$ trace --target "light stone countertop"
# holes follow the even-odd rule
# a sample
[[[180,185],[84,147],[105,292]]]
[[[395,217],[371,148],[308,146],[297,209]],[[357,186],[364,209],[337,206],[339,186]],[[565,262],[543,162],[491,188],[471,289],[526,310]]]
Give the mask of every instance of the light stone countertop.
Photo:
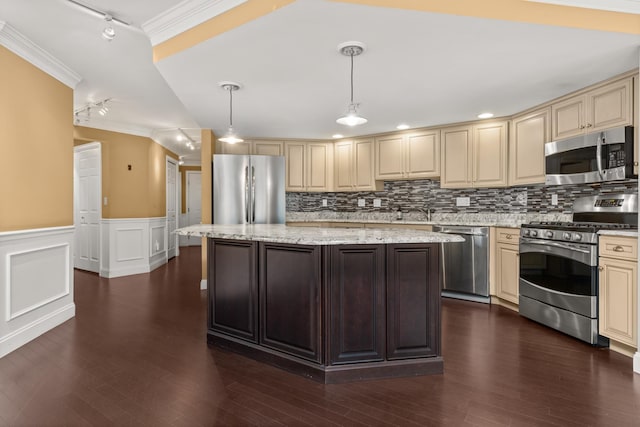
[[[638,230],[618,230],[612,229],[614,230],[602,230],[598,232],[598,235],[619,236],[632,237],[638,237]]]
[[[178,229],[174,232],[179,235],[193,237],[206,237],[226,239],[260,241],[278,243],[313,245],[373,244],[414,243],[438,243],[461,242],[465,239],[453,234],[447,234],[407,229],[368,229],[364,228],[356,229],[302,227],[293,227],[280,224],[232,225],[214,225],[200,224]]]

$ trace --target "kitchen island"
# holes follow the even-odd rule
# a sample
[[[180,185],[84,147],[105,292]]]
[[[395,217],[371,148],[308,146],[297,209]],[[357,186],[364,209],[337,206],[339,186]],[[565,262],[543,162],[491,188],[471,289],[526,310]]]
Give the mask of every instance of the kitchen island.
[[[282,225],[197,225],[176,230],[179,235],[208,237],[208,343],[222,347],[325,383],[335,383],[368,379],[443,373],[440,343],[440,245],[463,241],[460,236],[413,230],[381,229],[344,229],[289,227]]]

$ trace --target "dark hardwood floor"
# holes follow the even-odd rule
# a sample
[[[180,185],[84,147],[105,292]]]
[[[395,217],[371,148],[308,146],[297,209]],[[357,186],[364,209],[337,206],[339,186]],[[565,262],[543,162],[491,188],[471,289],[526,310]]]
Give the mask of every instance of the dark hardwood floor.
[[[334,385],[323,385],[237,355],[206,346],[206,293],[199,290],[200,259],[199,248],[182,248],[180,257],[151,273],[109,280],[82,271],[75,272],[76,317],[0,360],[0,426],[148,425],[153,426],[247,425],[434,425],[471,425],[640,426],[640,375],[633,374],[631,359],[604,349],[597,349],[522,318],[505,308],[445,299],[443,303],[443,354],[446,372],[441,375]]]

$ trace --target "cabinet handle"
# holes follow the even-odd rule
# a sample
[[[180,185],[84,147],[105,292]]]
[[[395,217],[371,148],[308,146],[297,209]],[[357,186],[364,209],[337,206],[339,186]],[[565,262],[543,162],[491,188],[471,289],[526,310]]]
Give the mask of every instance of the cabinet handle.
[[[511,240],[512,238],[512,236],[510,235],[506,235],[506,239]]]
[[[638,166],[639,164],[639,162],[638,161],[634,161],[633,164],[634,166]]]
[[[603,271],[604,269],[604,267],[600,266],[598,268],[599,271]]]
[[[587,128],[589,128],[593,126],[592,124],[588,123],[587,126]]]
[[[519,257],[519,253],[516,253],[515,256],[518,257]]]
[[[582,125],[578,128],[583,129],[585,128],[585,125]]]
[[[624,252],[624,248],[622,246],[616,245],[618,246],[615,246],[612,250],[616,252]]]

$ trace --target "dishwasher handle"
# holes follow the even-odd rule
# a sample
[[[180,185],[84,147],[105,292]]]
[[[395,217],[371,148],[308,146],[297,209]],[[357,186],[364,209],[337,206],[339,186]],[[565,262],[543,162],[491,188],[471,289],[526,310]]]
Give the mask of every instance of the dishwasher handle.
[[[476,235],[481,236],[488,236],[489,232],[488,227],[476,227],[454,226],[434,226],[432,231],[436,232],[448,234]]]

